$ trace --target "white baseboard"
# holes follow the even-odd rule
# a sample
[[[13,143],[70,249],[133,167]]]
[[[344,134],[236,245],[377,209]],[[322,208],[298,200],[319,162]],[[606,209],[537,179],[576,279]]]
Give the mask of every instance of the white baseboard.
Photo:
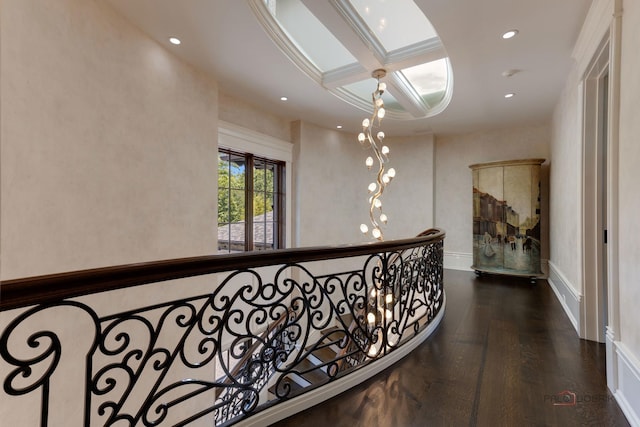
[[[569,319],[578,333],[578,336],[582,337],[582,325],[580,324],[582,304],[582,294],[574,289],[575,288],[559,269],[550,261],[548,261],[548,283],[556,295]]]
[[[632,427],[640,427],[640,362],[626,346],[621,341],[614,341],[613,333],[607,332],[606,336],[607,344],[607,373],[608,385],[618,404]]]
[[[445,269],[459,270],[464,271],[472,271],[471,267],[473,264],[473,255],[470,253],[465,253],[444,251],[444,258],[443,263]]]

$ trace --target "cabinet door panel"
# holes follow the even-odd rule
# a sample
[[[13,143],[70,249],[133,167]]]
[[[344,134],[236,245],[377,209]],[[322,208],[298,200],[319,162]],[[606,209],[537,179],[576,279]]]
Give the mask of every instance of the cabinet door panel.
[[[544,159],[528,159],[471,165],[473,182],[473,268],[479,271],[532,276],[540,275],[540,167]]]
[[[515,245],[511,242],[504,259],[504,268],[524,273],[538,273],[540,260],[539,220],[538,207],[536,202],[539,192],[539,167],[532,165],[504,166],[504,181],[506,209],[506,226],[508,230],[508,240],[515,236]]]

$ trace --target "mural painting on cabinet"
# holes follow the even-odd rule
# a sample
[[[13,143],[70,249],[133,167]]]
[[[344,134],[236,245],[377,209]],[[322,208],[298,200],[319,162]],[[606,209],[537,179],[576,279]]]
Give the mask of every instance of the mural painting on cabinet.
[[[540,166],[545,159],[529,159],[523,160],[505,161],[471,165],[473,177],[473,264],[472,268],[479,274],[483,272],[524,276],[534,278],[542,274],[540,259],[541,246],[540,217]]]

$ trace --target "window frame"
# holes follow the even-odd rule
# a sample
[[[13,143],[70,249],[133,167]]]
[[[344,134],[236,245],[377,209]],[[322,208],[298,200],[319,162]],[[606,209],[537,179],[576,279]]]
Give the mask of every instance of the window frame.
[[[250,154],[255,159],[265,160],[269,162],[278,162],[282,164],[283,171],[278,174],[278,186],[281,190],[279,211],[277,222],[278,227],[277,238],[279,247],[274,240],[274,246],[282,248],[291,247],[292,214],[292,198],[290,190],[292,186],[291,174],[293,155],[293,144],[228,122],[219,121],[218,132],[218,150],[230,150],[236,155]],[[245,218],[247,215],[247,204],[253,201],[252,197],[245,197]],[[218,224],[217,181],[216,182],[216,225]],[[253,241],[253,230],[249,230],[251,234],[245,229],[245,242],[249,236]],[[229,253],[229,250],[219,250],[219,253]],[[218,247],[218,237],[216,231],[216,250]],[[246,225],[250,222],[253,228],[253,221],[244,221]],[[216,175],[218,175],[217,168],[218,163],[216,161]],[[253,250],[247,248],[245,244],[245,250]],[[253,180],[250,185],[253,186]]]
[[[253,153],[243,153],[219,146],[218,153],[224,153],[230,157],[243,158],[245,167],[244,178],[244,184],[242,189],[224,188],[229,191],[229,200],[231,200],[231,190],[244,191],[244,247],[243,252],[285,248],[285,210],[286,190],[285,181],[286,169],[285,162],[254,155]],[[271,222],[275,228],[273,236],[272,248],[259,249],[259,244],[264,242],[256,242],[254,228],[256,215],[254,209],[254,197],[257,192],[255,188],[255,176],[256,164],[265,164],[265,171],[267,165],[273,166],[274,184],[272,192],[265,188],[262,192],[265,196],[272,193],[273,199],[273,218]],[[230,243],[227,250],[220,249],[220,242],[218,242],[218,251],[233,252]],[[268,227],[265,219],[264,226],[265,244],[267,240],[266,231]],[[222,190],[218,188],[218,194]]]

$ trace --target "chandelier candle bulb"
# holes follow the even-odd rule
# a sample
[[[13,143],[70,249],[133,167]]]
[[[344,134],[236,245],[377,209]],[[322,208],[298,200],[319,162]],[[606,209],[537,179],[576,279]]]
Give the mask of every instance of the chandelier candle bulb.
[[[372,231],[372,234],[374,238],[379,239],[381,238],[381,232],[378,228],[374,228]]]
[[[371,357],[375,356],[377,353],[377,349],[375,345],[371,345],[371,346],[369,350],[368,355]]]
[[[375,322],[375,315],[371,312],[367,314],[367,317],[368,323],[373,325]]]
[[[374,161],[373,160],[373,159],[370,155],[369,158],[368,156],[365,163],[369,170],[372,166]]]
[[[381,197],[386,187],[395,175],[395,170],[391,169],[385,172],[385,165],[388,161],[389,147],[382,144],[385,134],[383,131],[379,130],[374,135],[373,131],[374,127],[379,127],[385,115],[384,102],[382,98],[383,93],[386,88],[386,84],[379,79],[386,77],[386,70],[382,69],[377,69],[372,72],[372,77],[377,79],[377,88],[372,94],[373,110],[371,118],[365,118],[362,122],[362,132],[358,134],[358,140],[363,147],[368,142],[370,147],[373,151],[375,155],[366,157],[365,164],[369,171],[372,169],[377,159],[377,167],[376,181],[368,185],[368,190],[371,196],[368,198],[370,222],[372,226],[371,231],[371,235],[376,239],[380,241],[384,240],[382,231],[380,227],[380,223],[387,224],[387,216],[382,213],[382,204]],[[367,233],[362,225],[361,230],[365,235]],[[377,208],[381,212],[374,212]]]

